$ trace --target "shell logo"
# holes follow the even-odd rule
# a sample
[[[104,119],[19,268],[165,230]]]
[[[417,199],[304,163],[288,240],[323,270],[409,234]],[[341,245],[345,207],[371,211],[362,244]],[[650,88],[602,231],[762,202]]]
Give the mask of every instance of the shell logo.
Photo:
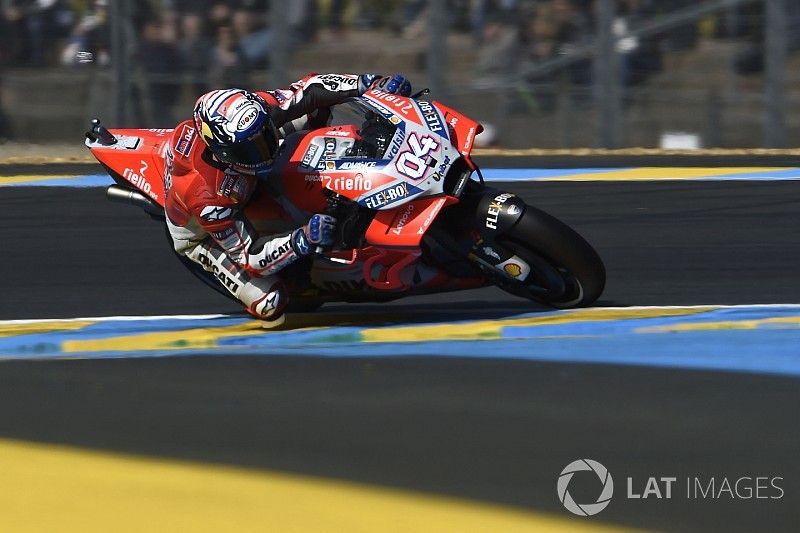
[[[520,276],[522,272],[520,265],[513,263],[509,263],[504,266],[504,271],[511,276],[515,278]]]

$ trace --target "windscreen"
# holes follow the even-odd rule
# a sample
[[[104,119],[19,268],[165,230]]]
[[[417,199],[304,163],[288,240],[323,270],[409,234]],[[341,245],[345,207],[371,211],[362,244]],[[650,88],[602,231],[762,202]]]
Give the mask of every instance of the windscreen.
[[[398,127],[378,113],[367,104],[358,99],[353,99],[346,102],[332,107],[329,124],[333,126],[348,125],[353,125],[358,128],[358,132],[362,139],[356,142],[346,155],[348,157],[358,157],[379,159],[388,157]]]

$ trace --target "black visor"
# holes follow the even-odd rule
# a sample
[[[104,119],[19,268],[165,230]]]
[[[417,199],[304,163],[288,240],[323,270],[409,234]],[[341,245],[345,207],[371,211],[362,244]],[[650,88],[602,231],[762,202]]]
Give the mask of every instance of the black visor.
[[[214,150],[215,155],[222,161],[228,164],[251,168],[257,168],[270,163],[278,146],[278,142],[277,131],[271,123],[251,137],[244,141],[238,142],[231,146],[221,146]]]

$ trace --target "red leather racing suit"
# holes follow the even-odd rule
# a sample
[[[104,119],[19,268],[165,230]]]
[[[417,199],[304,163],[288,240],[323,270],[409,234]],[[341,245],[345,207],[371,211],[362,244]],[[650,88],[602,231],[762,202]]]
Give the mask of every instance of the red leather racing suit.
[[[244,209],[256,189],[257,177],[241,173],[215,159],[198,134],[192,121],[187,120],[177,126],[171,139],[165,174],[165,208],[168,226],[176,251],[194,261],[213,274],[232,295],[244,304],[249,313],[257,317],[271,320],[280,316],[287,301],[287,294],[279,279],[274,274],[299,258],[292,245],[292,232],[260,237],[244,214]],[[312,74],[284,89],[257,93],[267,102],[269,114],[282,137],[295,131],[310,113],[339,103],[349,97],[359,95],[363,90],[356,75],[336,74],[316,75]]]

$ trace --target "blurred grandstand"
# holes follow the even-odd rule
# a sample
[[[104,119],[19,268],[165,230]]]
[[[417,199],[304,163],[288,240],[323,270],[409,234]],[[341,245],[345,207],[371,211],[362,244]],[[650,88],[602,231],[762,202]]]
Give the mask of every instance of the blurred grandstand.
[[[215,1],[211,0],[0,0],[0,138],[28,141],[69,141],[79,138],[88,117],[98,115],[111,125],[168,127],[189,114],[196,95],[216,86],[279,87],[311,71],[406,73],[418,87],[431,86],[435,95],[492,126],[494,134],[483,141],[506,147],[646,146],[715,147],[784,147],[800,134],[800,122],[786,119],[800,110],[800,21],[800,2],[784,0],[307,0],[284,2],[265,0]]]

